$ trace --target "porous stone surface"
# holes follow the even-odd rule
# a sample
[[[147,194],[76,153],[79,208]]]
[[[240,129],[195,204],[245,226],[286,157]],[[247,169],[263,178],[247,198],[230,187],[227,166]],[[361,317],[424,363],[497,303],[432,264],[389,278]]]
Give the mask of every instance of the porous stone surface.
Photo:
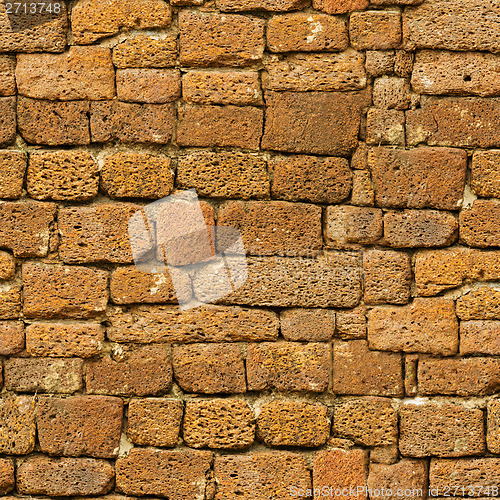
[[[499,185],[500,179],[500,171],[499,167],[500,151],[496,150],[491,150],[489,151],[479,151],[473,155],[471,170],[471,188],[478,196],[487,197],[500,198],[500,193]]]
[[[20,321],[0,321],[0,355],[11,355],[23,350],[25,343],[25,337],[24,324]]]
[[[280,321],[281,333],[286,340],[293,341],[311,341],[315,342],[328,341],[331,339],[335,331],[336,323],[335,311],[327,309],[294,309],[285,309],[280,314]]]
[[[475,200],[472,207],[461,211],[460,214],[460,242],[470,246],[483,248],[493,246],[498,246],[500,237],[500,230],[498,224],[500,217],[500,202],[497,200]]]
[[[116,74],[117,98],[122,101],[145,103],[165,103],[174,101],[181,95],[181,82],[179,70],[173,70],[150,68],[131,69],[119,69]]]
[[[16,269],[16,264],[15,260],[12,255],[7,252],[0,251],[0,280],[4,281],[9,279],[14,278]]]
[[[4,396],[0,401],[1,430],[0,435],[0,449],[2,454],[21,455],[26,455],[33,451],[35,444],[36,427],[35,420],[35,402],[33,397],[27,396]]]
[[[139,35],[129,38],[118,44],[113,48],[112,58],[114,66],[118,68],[157,68],[170,67],[174,66],[177,54],[177,37],[171,33],[166,33],[161,36],[151,36],[139,34]]]
[[[27,164],[27,157],[23,152],[7,150],[5,151],[0,151],[0,198],[5,199],[17,199],[21,197],[24,176]]]
[[[456,300],[456,308],[457,316],[462,320],[495,320],[500,319],[500,292],[499,288],[481,287],[476,290],[472,290]]]

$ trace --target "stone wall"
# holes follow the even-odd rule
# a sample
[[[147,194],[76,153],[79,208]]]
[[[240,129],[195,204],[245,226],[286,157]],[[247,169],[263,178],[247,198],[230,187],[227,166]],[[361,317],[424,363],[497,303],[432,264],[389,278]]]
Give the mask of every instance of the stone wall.
[[[0,2],[0,350],[3,386],[0,398],[0,494],[18,498],[76,497],[118,499],[142,497],[176,500],[228,500],[341,499],[499,496],[500,479],[500,98],[500,3],[490,0],[265,0],[103,0],[51,1],[31,14],[32,4]],[[217,283],[199,281],[194,274],[148,273],[135,267],[129,237],[129,219],[154,201],[188,188],[197,190],[206,224],[239,229],[247,254],[247,282],[214,303],[181,311],[177,302],[204,298]],[[184,245],[181,257],[193,262],[200,258],[196,246]],[[154,253],[154,227],[145,248]]]

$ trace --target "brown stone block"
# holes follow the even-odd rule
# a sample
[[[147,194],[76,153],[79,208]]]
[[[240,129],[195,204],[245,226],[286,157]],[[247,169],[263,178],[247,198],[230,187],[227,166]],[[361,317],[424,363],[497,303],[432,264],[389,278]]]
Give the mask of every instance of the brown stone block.
[[[325,343],[310,343],[304,344],[288,342],[280,342],[278,343],[267,343],[251,344],[248,348],[246,361],[248,388],[251,391],[274,389],[285,391],[300,391],[323,392],[328,388],[330,367],[330,352],[329,345]]]
[[[488,402],[487,411],[487,442],[488,450],[492,453],[499,453],[500,447],[500,405],[498,399],[493,399]]]
[[[358,50],[390,49],[397,48],[401,42],[401,16],[399,12],[391,11],[366,11],[364,12],[356,12],[350,15],[349,34],[350,42],[353,47]]]
[[[285,309],[280,312],[281,333],[286,340],[291,341],[300,341],[315,342],[330,341],[335,331],[335,311],[326,309]]]
[[[116,101],[104,101],[91,103],[90,128],[93,142],[99,142],[118,141],[126,143],[145,143],[168,144],[172,138],[175,115],[174,107],[171,103],[161,104],[148,104],[128,103]]]
[[[5,361],[5,387],[9,390],[32,393],[40,392],[47,393],[59,393],[68,394],[73,393],[82,389],[82,360],[77,358],[65,359],[25,358],[11,358]]]
[[[30,98],[68,101],[75,100],[93,100],[112,99],[115,95],[115,73],[111,58],[111,50],[101,47],[87,47],[71,46],[68,51],[61,54],[19,54],[17,58],[16,79],[19,94]]]
[[[46,256],[49,250],[49,241],[51,232],[51,228],[56,214],[56,205],[52,203],[29,202],[25,203],[6,202],[0,204],[0,239],[2,242],[2,247],[12,250],[15,257],[41,257]]]
[[[241,234],[246,253],[262,256],[275,254],[296,256],[303,254],[310,254],[322,247],[321,208],[314,205],[279,201],[231,201],[220,205],[218,210],[217,225],[236,228]],[[222,232],[217,239],[217,247],[219,251],[229,248],[232,242],[232,234],[226,237]]]
[[[177,56],[177,37],[173,32],[160,35],[156,33],[154,37],[141,34],[128,39],[116,45],[113,50],[112,60],[115,67],[120,68],[137,68],[148,67],[157,68],[170,67],[174,66]]]
[[[263,111],[254,107],[218,106],[201,106],[187,105],[179,109],[179,120],[177,134],[177,141],[180,146],[215,147],[233,147],[258,150],[262,133],[263,117]]]
[[[0,97],[16,95],[16,85],[15,72],[16,60],[14,56],[10,55],[0,55]]]
[[[266,500],[273,498],[283,500],[290,500],[294,498],[292,486],[299,490],[306,490],[311,488],[310,473],[307,468],[305,459],[302,455],[286,451],[272,452],[267,451],[253,453],[246,455],[223,455],[215,457],[214,474],[218,486],[215,500],[237,500],[241,499]]]
[[[113,359],[108,355],[100,359],[87,362],[85,368],[85,378],[87,393],[92,394],[98,394],[128,396],[146,396],[163,394],[170,390],[172,383],[172,372],[169,353],[165,346],[152,344],[147,346],[119,347]]]
[[[328,247],[339,248],[357,248],[356,244],[372,244],[376,242],[381,238],[383,229],[383,223],[382,210],[362,207],[334,205],[336,206],[328,206],[326,210],[325,233],[325,242]]]
[[[27,156],[21,151],[4,150],[6,151],[0,151],[0,198],[8,198],[17,199],[21,197],[23,185],[24,176],[27,164]]]
[[[171,193],[174,181],[171,169],[172,167],[170,158],[146,153],[122,152],[106,156],[103,160],[103,164],[100,172],[102,189],[111,196],[115,198],[146,198],[153,199],[166,197]]]
[[[30,196],[38,200],[68,200],[85,201],[97,196],[99,181],[99,173],[97,164],[89,152],[74,150],[67,151],[35,152],[30,155],[27,177],[27,189]]]
[[[500,99],[496,98],[485,99],[470,97],[461,98],[457,97],[429,97],[424,100],[420,109],[411,110],[406,112],[406,130],[408,147],[423,143],[434,145],[457,147],[475,147],[486,148],[500,146]]]
[[[433,208],[443,210],[458,210],[461,204],[465,186],[465,179],[467,164],[467,156],[466,151],[448,148],[431,148],[423,147],[410,150],[380,147],[369,149],[368,164],[372,174],[372,178],[375,190],[375,201],[377,206],[385,208]]]
[[[327,157],[329,158],[301,155],[294,155],[290,156],[276,156],[272,158],[270,164],[273,174],[271,192],[273,197],[293,201],[309,201],[315,203],[338,203],[344,201],[349,195],[352,184],[352,176],[348,161],[343,158]]]
[[[73,36],[77,44],[90,44],[99,39],[117,34],[123,29],[165,28],[169,26],[171,21],[171,9],[168,4],[160,0],[132,0],[124,3],[119,0],[113,0],[103,3],[92,0],[82,0],[72,9],[71,22]]]
[[[14,464],[12,460],[4,458],[0,459],[0,494],[3,495],[11,491],[15,488],[15,475]]]
[[[26,317],[47,319],[56,318],[89,318],[98,316],[104,312],[108,298],[107,283],[109,274],[105,271],[75,266],[56,267],[30,263],[23,264],[24,305],[23,310]]]
[[[105,330],[100,324],[87,323],[83,324],[51,323],[35,323],[30,325],[26,329],[26,350],[31,356],[48,357],[77,357],[86,358],[94,356],[101,353]]]
[[[31,495],[35,494],[59,496],[88,495],[99,495],[107,493],[113,488],[115,473],[113,466],[108,461],[89,458],[65,458],[55,459],[42,456],[32,456],[22,463],[17,470],[17,489],[19,493]]]
[[[430,353],[440,355],[448,355],[455,354],[458,349],[458,323],[455,313],[454,301],[443,298],[415,298],[411,304],[400,307],[396,306],[390,307],[374,307],[368,314],[368,341],[371,349],[409,352]]]
[[[343,339],[366,338],[366,310],[363,304],[351,310],[339,310],[336,314],[336,329],[335,333]]]
[[[200,104],[231,104],[243,106],[244,105],[259,105],[263,104],[259,74],[257,71],[213,71],[193,70],[184,74],[182,80],[182,88],[183,98],[186,102]]]
[[[476,321],[461,321],[460,326],[460,355],[480,354],[491,355],[500,355],[500,321],[474,320]]]
[[[58,220],[59,231],[61,236],[61,243],[59,249],[62,260],[67,263],[91,263],[96,262],[129,263],[133,262],[130,238],[135,237],[140,239],[139,243],[146,249],[150,249],[152,244],[150,235],[129,235],[129,219],[142,207],[138,205],[127,203],[106,203],[82,207],[75,206],[60,209]]]
[[[361,296],[360,270],[357,257],[353,255],[331,251],[314,258],[262,257],[248,257],[247,262],[248,277],[244,285],[219,301],[226,304],[280,307],[338,307],[349,308],[357,305]],[[214,290],[213,279],[214,272],[207,268],[195,275],[193,285],[197,298],[202,301],[207,297],[213,297]]]
[[[409,301],[410,295],[410,286],[412,278],[410,256],[403,252],[373,250],[369,250],[363,254],[364,282],[364,297],[365,303],[370,304],[392,303],[393,304],[405,304]]]
[[[258,18],[238,15],[204,14],[192,11],[182,10],[179,15],[180,49],[180,61],[183,66],[243,66],[259,62],[262,58],[265,44],[264,39],[264,21]]]
[[[123,410],[123,404],[122,399],[104,396],[77,396],[66,398],[46,397],[38,398],[36,412],[38,437],[41,451],[50,455],[78,457],[84,455],[99,458],[112,458],[117,456],[120,442]]]
[[[402,359],[399,353],[382,352],[369,350],[367,342],[363,340],[351,340],[346,342],[338,340],[334,342],[333,361],[333,392],[337,394],[354,395],[369,395],[390,396],[401,397],[404,390],[402,368]]]
[[[410,51],[398,50],[395,54],[394,68],[394,72],[399,76],[403,78],[410,78],[412,74],[414,62],[414,53]]]
[[[282,15],[275,15],[269,19],[266,32],[267,46],[271,52],[316,51],[341,51],[346,49],[348,45],[348,35],[345,21],[337,17],[323,14],[301,13],[293,13]]]
[[[170,500],[190,500],[203,497],[207,486],[207,476],[213,460],[212,452],[188,450],[177,451],[133,448],[127,457],[118,459],[116,463],[116,487],[117,491],[132,495],[155,495],[168,498]]]
[[[149,68],[129,69],[119,69],[116,74],[117,98],[122,101],[145,103],[157,103],[161,104],[175,101],[181,96],[181,83],[180,72],[177,70],[172,70]]]
[[[470,246],[483,248],[491,246],[500,246],[500,201],[494,200],[475,200],[472,207],[473,208],[461,210],[459,218],[460,224],[460,242]]]
[[[379,146],[382,144],[405,146],[405,112],[394,109],[386,109],[372,108],[368,110],[367,117],[366,132],[367,136],[366,141],[368,145]]]
[[[15,140],[16,134],[16,97],[0,97],[0,146],[8,146]]]
[[[353,153],[358,143],[358,135],[362,111],[370,102],[370,96],[366,91],[349,93],[341,92],[267,92],[265,97],[267,106],[265,129],[261,148],[289,152],[344,156]]]
[[[382,446],[378,447],[373,447],[370,451],[370,463],[390,465],[394,464],[398,462],[399,454],[397,446]]]
[[[374,50],[367,50],[365,53],[365,64],[367,72],[370,75],[376,77],[392,73],[395,68],[395,50],[376,51]]]
[[[449,246],[456,241],[458,234],[458,224],[457,220],[452,213],[433,210],[404,210],[400,212],[387,212],[384,217],[384,235],[383,244],[398,248],[431,247]]]
[[[500,359],[485,357],[473,357],[469,358],[447,359],[423,359],[419,361],[418,370],[418,377],[419,388],[422,393],[432,395],[436,394],[466,396],[480,396],[493,394],[500,389]]]
[[[278,336],[279,322],[277,314],[271,311],[253,308],[246,308],[208,305],[182,311],[177,306],[133,306],[125,310],[121,308],[111,308],[108,315],[110,325],[107,331],[108,338],[116,342],[148,343],[152,342],[183,343],[201,342],[270,341],[276,340]]]
[[[471,170],[471,188],[478,196],[487,197],[500,198],[500,151],[494,150],[492,151],[478,151],[473,154]]]
[[[457,315],[462,321],[467,320],[500,320],[500,290],[496,288],[482,287],[467,293],[459,298],[456,302],[456,311]]]
[[[2,424],[2,431],[0,434],[0,452],[4,454],[21,455],[25,455],[30,453],[34,450],[35,442],[36,429],[35,422],[35,402],[33,397],[25,396],[18,396],[8,397],[5,395],[0,401],[0,417]]]
[[[326,54],[291,54],[284,58],[272,57],[265,64],[266,73],[263,74],[263,86],[266,90],[281,91],[296,91],[300,92],[311,91],[338,91],[359,90],[365,88],[367,83],[364,65],[364,55],[348,48],[346,51],[336,54],[332,53]]]
[[[178,442],[180,426],[183,415],[183,406],[181,401],[175,399],[153,398],[145,398],[141,399],[131,399],[128,406],[127,437],[135,444],[145,446],[176,447]]]
[[[391,491],[393,495],[384,494],[379,497],[387,499],[398,497],[408,500],[420,500],[426,496],[428,483],[427,479],[428,471],[428,465],[426,461],[422,460],[402,459],[397,463],[390,465],[375,464],[371,463],[370,468],[367,485],[369,490],[380,490]],[[399,490],[400,495],[396,494]]]
[[[187,401],[183,424],[183,437],[187,446],[194,448],[201,448],[206,447],[216,449],[227,449],[238,450],[249,447],[254,441],[255,433],[255,421],[253,412],[245,401],[236,399],[212,399],[199,401]]]
[[[16,6],[13,6],[13,14],[7,14],[3,8],[0,17],[0,52],[61,52],[65,49],[67,40],[66,33],[68,25],[67,18],[67,8],[65,2],[59,2],[59,12],[55,14],[54,9],[41,11],[40,10],[35,14],[26,15],[23,8],[25,4],[29,7],[29,2],[23,3],[18,15],[15,14]]]
[[[330,14],[344,14],[353,11],[367,9],[369,1],[367,0],[313,0],[313,8],[324,11]]]
[[[24,349],[25,340],[24,325],[21,321],[0,321],[0,355],[7,356],[14,354]]]
[[[479,409],[472,409],[461,405],[450,403],[443,403],[426,401],[425,403],[408,403],[403,405],[400,410],[400,451],[402,455],[416,457],[436,456],[445,457],[453,457],[483,453],[485,449],[483,423],[483,412]]]
[[[333,423],[332,434],[351,439],[358,445],[367,446],[382,446],[391,445],[397,442],[398,430],[398,419],[397,414],[391,404],[391,400],[384,398],[369,397],[364,399],[360,399],[343,402],[334,407]]]
[[[410,50],[417,48],[444,49],[456,51],[470,51],[479,50],[495,52],[500,52],[500,5],[492,3],[488,0],[465,0],[457,4],[452,4],[446,0],[427,0],[422,5],[405,9],[403,17],[403,27],[405,47]],[[484,18],[484,22],[477,21]]]
[[[379,78],[375,80],[373,90],[373,101],[375,106],[384,109],[394,109],[403,110],[409,108],[411,101],[411,95],[409,82],[403,78],[391,77]]]
[[[330,420],[327,415],[327,407],[321,404],[315,404],[299,401],[276,400],[260,407],[257,422],[257,437],[269,446],[289,446],[316,447],[324,445],[330,435]]]
[[[300,9],[309,5],[310,0],[217,0],[216,5],[220,10],[229,12],[234,11],[248,11],[261,10],[275,12],[294,10]]]
[[[342,499],[347,500],[366,500],[367,496],[366,491],[366,485],[368,469],[368,452],[360,449],[346,450],[337,448],[329,450],[322,450],[315,453],[313,469],[313,481],[314,487],[319,489],[326,488],[328,492],[333,491],[339,493],[331,495],[331,498],[338,500]],[[358,487],[363,488],[361,492],[356,491]],[[321,498],[315,494],[315,500]],[[341,494],[342,491],[348,494]]]
[[[252,154],[229,151],[225,152],[210,152],[202,151],[179,157],[178,161],[176,183],[179,188],[195,188],[199,196],[226,198],[263,198],[269,196],[269,179],[266,166],[266,161],[262,158]]]
[[[187,392],[211,394],[220,393],[242,393],[246,391],[245,369],[242,352],[239,345],[218,344],[201,344],[185,346],[174,346],[172,360],[175,379],[182,389]]]
[[[20,313],[22,304],[21,301],[21,285],[6,285],[0,284],[0,319],[14,319],[18,318]]]
[[[17,104],[17,114],[19,134],[29,143],[53,146],[74,145],[86,145],[90,143],[89,124],[89,116],[90,103],[86,101],[71,101],[59,102],[47,100],[36,100],[19,96]]]
[[[6,252],[0,251],[0,280],[4,281],[5,280],[9,280],[15,277],[16,268],[16,264],[15,260],[12,255]]]

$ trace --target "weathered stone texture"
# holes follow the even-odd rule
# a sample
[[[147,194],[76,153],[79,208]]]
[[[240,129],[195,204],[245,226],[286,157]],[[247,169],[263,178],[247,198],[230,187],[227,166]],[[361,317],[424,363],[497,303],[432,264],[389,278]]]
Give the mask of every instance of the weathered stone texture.
[[[4,454],[25,455],[33,451],[35,444],[36,427],[35,420],[35,403],[34,398],[27,396],[6,397],[6,394],[0,401],[0,452]]]
[[[177,70],[149,68],[118,69],[116,76],[117,94],[117,98],[122,101],[154,104],[155,103],[159,104],[172,102],[179,98],[181,94],[181,83],[180,72]]]
[[[500,246],[500,201],[494,200],[475,200],[471,209],[463,209],[460,213],[460,241],[470,246],[483,248],[493,246]]]
[[[11,355],[23,350],[25,343],[25,339],[24,324],[19,321],[0,321],[0,355],[6,356]]]
[[[328,341],[331,339],[335,331],[335,311],[327,309],[285,309],[280,314],[280,319],[281,333],[286,340],[293,341],[311,341],[315,342]]]
[[[112,58],[114,66],[118,68],[136,68],[149,67],[156,68],[171,67],[175,65],[175,61],[177,57],[177,37],[173,34],[167,33],[165,34],[152,36],[140,35],[128,39],[120,43],[114,47]]]
[[[478,196],[487,197],[500,198],[500,150],[491,150],[489,151],[479,151],[473,154],[471,169],[471,188]]]
[[[21,198],[24,175],[27,164],[27,156],[22,152],[7,150],[3,151],[0,151],[0,198],[16,199]]]
[[[351,44],[356,50],[377,49],[390,49],[397,48],[401,41],[401,18],[399,12],[389,11],[367,11],[353,13],[350,17],[349,36]]]
[[[500,289],[496,288],[481,287],[476,290],[472,290],[459,298],[456,303],[456,308],[457,316],[462,320],[495,320],[500,319]]]

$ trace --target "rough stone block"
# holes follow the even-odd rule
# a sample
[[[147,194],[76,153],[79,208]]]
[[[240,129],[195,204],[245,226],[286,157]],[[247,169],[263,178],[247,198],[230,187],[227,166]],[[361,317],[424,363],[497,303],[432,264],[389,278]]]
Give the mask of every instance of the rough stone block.
[[[118,141],[126,143],[145,143],[168,144],[172,138],[175,115],[174,107],[171,103],[161,104],[148,104],[128,103],[116,101],[105,101],[101,102],[92,102],[90,110],[90,126],[92,142],[99,142]]]
[[[461,321],[460,326],[460,355],[474,355],[478,354],[493,355],[500,355],[500,321],[474,320],[476,321]]]
[[[183,424],[183,439],[187,446],[194,448],[203,448],[240,450],[249,446],[254,442],[255,432],[255,421],[253,412],[245,401],[236,399],[213,399],[202,401],[187,401]]]
[[[405,146],[405,112],[394,109],[388,109],[370,108],[367,114],[367,122],[366,126],[367,134],[366,142],[370,145],[377,146],[384,144]]]
[[[179,14],[180,52],[180,63],[185,66],[243,66],[259,62],[262,58],[264,47],[264,20],[257,18],[231,14],[204,14],[186,10],[182,10]]]
[[[471,188],[478,196],[487,197],[500,198],[500,150],[493,150],[491,151],[478,151],[473,154],[471,170]]]
[[[344,14],[353,11],[367,9],[369,2],[368,0],[313,0],[313,8],[324,11],[330,14]]]
[[[300,341],[315,342],[330,341],[335,331],[335,311],[326,309],[287,309],[280,312],[281,333],[286,340],[291,341]]]
[[[443,298],[416,298],[410,305],[399,307],[374,307],[368,314],[368,341],[371,349],[409,352],[418,352],[442,355],[451,355],[457,353],[459,340],[458,333],[458,323],[455,313],[454,301]]]
[[[105,271],[75,266],[56,267],[26,262],[23,266],[23,293],[24,303],[23,310],[26,317],[46,319],[57,318],[89,318],[101,315],[105,310],[108,298],[107,283],[109,274]]]
[[[0,355],[7,356],[14,354],[24,349],[25,339],[24,324],[20,321],[0,321]]]
[[[14,56],[10,55],[0,55],[0,97],[15,95],[16,93],[16,85],[15,72],[16,60]]]
[[[366,338],[366,311],[364,305],[361,305],[351,310],[339,310],[336,314],[336,335],[337,335],[344,339]]]
[[[119,69],[116,74],[117,98],[122,101],[156,104],[172,102],[178,99],[181,94],[181,83],[180,72],[176,70],[149,68],[129,69]]]
[[[350,154],[354,151],[358,143],[358,133],[360,125],[362,111],[370,102],[370,95],[365,91],[348,93],[344,92],[286,92],[278,93],[270,91],[266,93],[266,119],[261,148],[289,152],[342,156]]]
[[[467,455],[480,454],[485,451],[483,423],[483,414],[480,409],[470,408],[457,404],[426,401],[420,404],[412,403],[404,403],[400,409],[400,441],[399,446],[402,456],[421,457],[431,456],[448,457],[455,457]]]
[[[8,146],[15,140],[16,134],[16,97],[0,97],[0,146]]]
[[[395,52],[394,68],[394,72],[399,76],[403,78],[411,78],[412,74],[414,62],[414,53],[410,51],[400,50]]]
[[[296,91],[300,92],[313,91],[338,91],[359,90],[365,88],[367,83],[363,53],[349,49],[337,54],[333,53],[325,54],[292,54],[285,57],[272,57],[265,64],[266,73],[263,74],[263,87],[268,90],[277,91]]]
[[[398,419],[397,414],[391,404],[391,399],[382,398],[368,397],[369,398],[348,401],[341,403],[334,407],[332,434],[351,439],[358,445],[367,446],[382,446],[391,445],[397,442],[398,430],[397,431]]]
[[[35,414],[35,402],[33,397],[27,396],[16,396],[8,397],[5,395],[0,401],[0,419],[1,423],[0,442],[0,452],[4,454],[15,455],[25,455],[30,453],[34,450],[36,433]]]
[[[404,390],[402,368],[402,359],[399,353],[382,352],[369,350],[367,342],[363,340],[355,340],[345,341],[335,340],[334,344],[333,357],[333,392],[337,394],[354,395],[373,395],[398,397],[403,395]]]
[[[30,155],[27,176],[27,189],[30,196],[38,200],[45,200],[49,199],[61,201],[67,200],[84,201],[91,199],[97,195],[99,184],[99,173],[97,164],[89,152],[85,151],[71,150],[67,151],[43,152],[35,152]]]
[[[3,151],[0,151],[0,198],[4,198],[17,199],[21,197],[23,185],[24,176],[27,164],[27,157],[24,152],[18,151],[7,150]]]
[[[263,123],[263,111],[254,107],[187,105],[179,109],[179,120],[177,134],[177,141],[180,146],[212,147],[233,147],[258,150],[259,146]]]
[[[294,13],[282,15],[275,15],[269,19],[266,32],[267,46],[271,52],[316,51],[326,51],[331,52],[345,50],[348,45],[348,35],[345,21],[337,17],[323,14],[303,13]]]
[[[294,256],[314,253],[322,247],[322,230],[321,223],[322,213],[321,208],[311,204],[293,203],[281,201],[231,201],[220,205],[218,210],[217,225],[235,228],[240,232],[246,253],[260,256],[277,254]],[[217,238],[217,245],[219,252],[231,246],[233,236],[221,234]]]
[[[216,3],[217,7],[222,11],[248,11],[261,10],[273,12],[287,11],[292,10],[297,10],[307,6],[310,2],[310,0],[217,0]]]
[[[368,157],[368,164],[371,171],[375,192],[376,205],[385,208],[433,208],[443,210],[456,210],[460,207],[464,193],[467,164],[467,151],[448,148],[437,148],[423,147],[409,150],[380,147],[370,149]]]
[[[170,356],[165,346],[152,344],[146,346],[118,347],[113,360],[109,355],[97,360],[87,361],[85,369],[85,375],[86,389],[89,394],[98,394],[128,396],[146,396],[163,394],[170,390],[172,383],[172,370],[170,362]]]
[[[120,442],[123,410],[123,401],[119,398],[100,396],[75,396],[68,398],[62,398],[46,397],[38,398],[36,407],[38,439],[40,444],[41,451],[50,455],[65,456],[87,456],[99,458],[112,458],[117,456]]]
[[[125,40],[114,47],[112,58],[114,66],[118,68],[137,68],[148,67],[157,68],[170,67],[174,66],[177,56],[177,37],[174,33],[157,34],[150,36],[141,34]]]
[[[15,277],[16,268],[16,264],[15,260],[12,255],[6,252],[0,251],[0,280],[9,280]]]
[[[89,123],[89,116],[90,103],[86,101],[63,101],[37,100],[24,97],[19,97],[17,101],[17,112],[18,130],[27,143],[54,146],[85,145],[90,144]]]
[[[115,473],[114,468],[108,461],[89,458],[65,458],[55,459],[42,456],[32,456],[22,463],[17,470],[17,487],[18,493],[32,495],[72,496],[77,495],[99,495],[107,493],[113,488]]]
[[[115,95],[115,73],[111,58],[111,50],[101,47],[87,47],[71,46],[68,51],[61,54],[19,54],[17,58],[16,79],[19,94],[31,98],[67,101],[76,100],[93,100],[112,99]]]
[[[315,203],[338,203],[344,201],[349,195],[352,184],[352,177],[348,161],[343,158],[327,157],[329,158],[301,155],[293,155],[289,156],[274,156],[270,162],[270,167],[273,173],[271,191],[273,197],[293,201],[309,201]]]
[[[217,393],[242,393],[246,391],[245,369],[242,352],[239,345],[221,344],[201,344],[186,346],[175,346],[173,350],[172,363],[176,381],[185,392],[212,394]]]
[[[116,491],[131,495],[154,495],[168,498],[172,500],[189,500],[203,497],[207,486],[207,475],[213,461],[212,452],[188,450],[177,451],[138,448],[132,449],[127,457],[121,458],[116,461]]]
[[[365,63],[366,69],[368,74],[372,76],[377,77],[384,75],[389,74],[393,72],[395,67],[395,52],[392,50],[378,51],[372,50],[366,50],[365,55],[366,60]]]
[[[6,285],[0,284],[0,319],[15,319],[19,317],[21,309],[22,302],[21,301],[21,289],[20,285]]]
[[[462,321],[467,320],[500,320],[500,289],[486,287],[482,287],[467,293],[459,298],[456,303],[456,311],[457,315]]]
[[[472,207],[473,208],[461,210],[459,219],[460,223],[460,242],[464,243],[470,246],[485,248],[491,246],[500,246],[500,201],[494,200],[475,200]]]
[[[100,173],[102,189],[112,197],[117,198],[146,198],[153,199],[166,197],[171,193],[173,186],[173,176],[171,170],[172,166],[170,158],[146,153],[122,152],[108,155],[103,159]]]
[[[437,395],[480,396],[493,394],[500,389],[500,359],[484,357],[472,357],[470,358],[448,359],[423,359],[419,361],[417,377],[421,394]]]
[[[373,96],[374,106],[385,109],[396,109],[401,110],[408,109],[411,101],[410,86],[408,82],[404,78],[392,77],[388,77],[384,78],[379,78],[375,80],[373,90]]]
[[[232,152],[210,152],[202,151],[178,157],[177,175],[176,180],[178,187],[185,188],[194,188],[199,196],[223,198],[263,198],[269,196],[269,179],[266,166],[266,161],[262,158],[248,153]]]
[[[351,45],[358,50],[384,50],[396,48],[400,45],[402,33],[401,30],[401,16],[399,12],[393,11],[367,11],[363,12],[356,12],[350,15],[349,36]]]
[[[104,3],[94,0],[81,0],[72,8],[71,16],[72,34],[77,44],[90,44],[102,38],[117,34],[123,29],[167,28],[171,21],[171,9],[169,5],[161,0],[132,0],[124,3],[119,0],[112,0]]]
[[[242,106],[245,105],[259,105],[263,104],[260,81],[258,72],[254,71],[213,71],[193,70],[184,74],[182,80],[182,90],[183,98],[186,102],[198,104],[230,104]]]
[[[0,461],[0,494],[3,495],[11,491],[15,488],[15,475],[14,464],[12,460],[3,457]]]
[[[398,248],[431,247],[437,247],[448,246],[452,244],[456,241],[458,234],[458,223],[456,218],[451,213],[433,210],[405,210],[398,212],[387,212],[384,217],[384,244],[390,246]]]
[[[385,303],[398,304],[406,304],[410,298],[410,287],[412,278],[410,256],[403,252],[375,250],[367,250],[363,256],[364,280],[364,299],[366,304],[381,304]]]
[[[175,399],[153,398],[145,398],[141,399],[131,399],[128,406],[127,437],[135,444],[142,446],[176,447],[178,443],[179,434],[183,412],[183,407],[181,401]]]
[[[246,361],[248,388],[251,392],[269,389],[275,389],[285,391],[300,391],[323,392],[328,388],[330,365],[330,350],[327,343],[312,343],[304,344],[288,342],[268,343],[251,344],[248,349]]]

